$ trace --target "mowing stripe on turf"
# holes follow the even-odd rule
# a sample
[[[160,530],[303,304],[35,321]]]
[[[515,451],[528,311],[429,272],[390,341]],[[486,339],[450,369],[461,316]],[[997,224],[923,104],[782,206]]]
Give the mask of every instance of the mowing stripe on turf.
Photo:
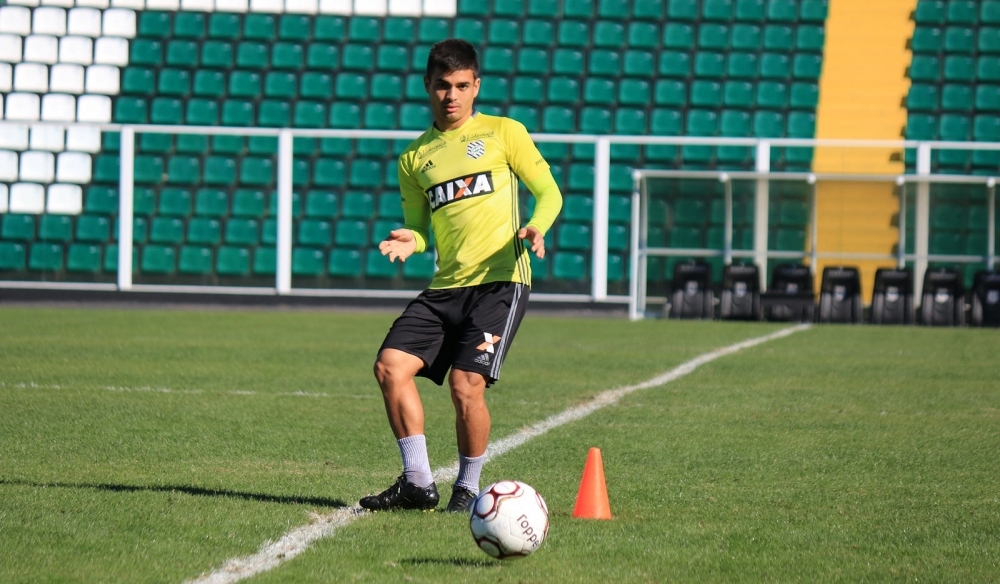
[[[802,324],[705,353],[647,381],[602,392],[588,402],[566,410],[508,436],[491,442],[486,453],[486,461],[498,457],[555,428],[581,419],[598,410],[614,404],[631,393],[667,384],[691,373],[701,366],[714,360],[809,328],[809,324]],[[230,584],[272,569],[302,553],[317,540],[331,535],[338,529],[370,514],[355,504],[324,515],[316,515],[312,523],[293,529],[274,542],[266,542],[256,554],[228,560],[222,567],[188,581],[188,584]],[[450,466],[439,468],[433,472],[435,481],[447,482],[457,478],[458,462]]]

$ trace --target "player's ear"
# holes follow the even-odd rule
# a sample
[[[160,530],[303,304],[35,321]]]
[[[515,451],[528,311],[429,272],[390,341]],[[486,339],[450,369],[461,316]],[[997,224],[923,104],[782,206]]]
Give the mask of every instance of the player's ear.
[[[476,77],[473,84],[473,99],[477,98],[480,90],[481,83],[481,79],[480,77]]]
[[[430,79],[427,75],[423,75],[423,82],[425,90],[429,95],[430,93]]]

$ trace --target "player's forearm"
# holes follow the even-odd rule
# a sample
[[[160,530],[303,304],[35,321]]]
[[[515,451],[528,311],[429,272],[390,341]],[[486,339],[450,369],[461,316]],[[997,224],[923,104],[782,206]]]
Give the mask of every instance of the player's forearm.
[[[429,240],[429,212],[426,208],[416,207],[403,207],[404,223],[404,228],[409,230],[413,233],[416,245],[414,253],[423,253],[427,248]]]
[[[545,172],[540,176],[525,184],[536,198],[535,210],[527,226],[534,226],[544,235],[555,221],[562,207],[562,196],[559,188],[550,172]]]

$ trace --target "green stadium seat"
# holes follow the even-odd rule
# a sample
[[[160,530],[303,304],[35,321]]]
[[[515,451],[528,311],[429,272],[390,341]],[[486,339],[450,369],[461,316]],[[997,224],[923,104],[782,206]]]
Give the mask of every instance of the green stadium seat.
[[[297,84],[296,74],[282,71],[273,71],[268,73],[264,79],[264,95],[268,97],[291,99],[295,98],[297,94],[296,90]]]
[[[329,100],[333,95],[333,84],[331,76],[329,74],[317,72],[307,72],[302,75],[299,93],[300,96],[307,99],[316,99]]]
[[[909,113],[907,118],[906,135],[908,139],[919,140],[933,140],[937,138],[936,119],[933,115]]]
[[[757,52],[760,49],[762,40],[762,32],[761,27],[754,25],[742,23],[733,24],[731,36],[731,45],[734,50]]]
[[[262,221],[261,236],[261,243],[269,245],[275,245],[277,241],[277,222],[276,218],[269,218]],[[274,200],[272,197],[272,207]]]
[[[139,37],[160,38],[165,38],[170,35],[171,25],[171,15],[167,12],[150,11],[139,14],[137,30]]]
[[[692,106],[715,107],[720,105],[722,101],[722,87],[721,83],[714,81],[694,81],[691,85],[691,93],[690,102]]]
[[[183,101],[179,99],[169,98],[155,98],[152,102],[150,110],[150,122],[154,124],[163,124],[178,125],[183,123]]]
[[[673,223],[677,226],[702,226],[705,222],[707,211],[704,200],[695,198],[679,198],[674,205],[673,212]]]
[[[149,216],[153,214],[156,208],[156,194],[153,188],[135,187],[133,194],[133,211],[135,215]]]
[[[257,42],[244,41],[239,43],[236,48],[236,57],[235,62],[236,66],[249,69],[265,69],[268,65],[268,48],[266,44]]]
[[[686,52],[672,51],[663,51],[660,57],[659,73],[663,76],[672,77],[687,78],[691,73],[692,64],[690,54]]]
[[[544,84],[541,78],[533,77],[517,76],[514,81],[512,97],[515,102],[533,104],[540,104],[544,99],[545,95]]]
[[[805,250],[806,244],[806,235],[804,231],[800,229],[788,229],[782,228],[772,232],[773,238],[773,242],[768,245],[777,251],[801,251]]]
[[[273,247],[258,247],[254,250],[253,257],[252,271],[254,275],[261,276],[274,275],[276,271],[276,249]]]
[[[699,49],[718,50],[726,50],[730,45],[730,31],[728,26],[722,24],[706,23],[699,27],[698,36],[698,45]]]
[[[618,103],[625,105],[645,106],[651,102],[651,89],[650,84],[647,80],[626,78],[621,81],[618,92]]]
[[[401,199],[398,193],[389,191],[385,191],[378,197],[377,210],[377,216],[381,218],[395,219],[399,220],[403,219],[403,213],[401,205]]]
[[[233,40],[240,38],[242,27],[240,15],[231,13],[217,12],[213,12],[209,14],[208,27],[208,37],[213,38]]]
[[[194,217],[188,223],[188,227],[187,242],[197,244],[216,245],[221,242],[221,224],[218,219],[202,217]]]
[[[455,20],[454,29],[454,37],[464,39],[475,45],[480,45],[486,40],[485,33],[485,28],[482,20],[467,18],[460,18]]]
[[[973,92],[971,86],[963,85],[947,84],[943,86],[941,96],[941,108],[948,111],[965,112],[971,112],[973,108]]]
[[[698,4],[697,0],[668,0],[667,5],[667,17],[671,20],[680,20],[693,21],[697,19],[698,15]]]
[[[166,54],[165,63],[169,66],[192,68],[198,67],[198,43],[188,40],[173,40],[168,43],[166,50]]]
[[[351,73],[339,73],[337,77],[335,88],[335,94],[338,99],[364,101],[367,97],[367,77],[363,75]]]
[[[409,52],[407,48],[402,46],[388,45],[382,45],[378,47],[377,60],[377,69],[381,71],[392,71],[400,73],[404,73],[408,70]]]
[[[40,217],[38,228],[38,237],[40,241],[61,242],[67,242],[72,239],[73,229],[73,221],[71,217],[66,215],[55,215],[45,214]]]
[[[555,38],[555,29],[552,21],[533,19],[524,21],[522,41],[525,45],[532,46],[549,47]]]
[[[212,97],[220,97],[224,95],[226,89],[225,80],[225,76],[222,72],[202,69],[195,72],[193,84],[193,94],[197,96]]]
[[[653,77],[655,72],[655,57],[652,52],[636,50],[629,50],[625,52],[624,67],[624,71],[625,75],[636,77]]]
[[[708,21],[718,21],[727,22],[731,20],[733,16],[733,0],[704,0],[702,7],[702,19]]]
[[[278,28],[278,39],[302,42],[310,41],[312,35],[312,17],[306,15],[292,14],[285,14],[280,17]]]
[[[794,36],[792,27],[780,25],[769,25],[764,28],[764,50],[787,51],[791,51],[794,45]]]
[[[760,60],[760,76],[769,79],[785,79],[789,77],[791,66],[790,60],[787,55],[776,53],[762,53]],[[797,58],[804,55],[796,55]]]
[[[240,167],[239,181],[241,185],[252,186],[267,186],[273,184],[275,171],[273,159],[269,157],[252,157],[248,156],[243,158]]]
[[[370,245],[377,248],[381,241],[385,239],[391,231],[399,229],[403,227],[403,221],[380,219],[373,223],[371,231]]]
[[[306,55],[306,68],[324,71],[328,71],[334,69],[339,61],[339,50],[338,46],[324,43],[314,43],[309,45]]]
[[[368,277],[389,279],[398,277],[400,269],[399,266],[400,262],[390,262],[387,257],[382,256],[379,250],[375,249],[369,249],[365,254],[365,275]]]
[[[915,111],[927,111],[932,112],[937,110],[939,101],[938,94],[938,86],[929,84],[921,84],[913,83],[910,88],[907,99],[906,106],[908,110]]]
[[[610,79],[594,77],[586,79],[584,87],[584,102],[592,104],[611,104],[615,103],[616,97],[616,83]]]
[[[201,172],[199,157],[187,156],[174,156],[169,158],[167,169],[167,182],[171,184],[193,185],[199,183]],[[187,207],[189,213],[190,205],[190,195],[188,195]]]
[[[589,250],[592,243],[592,234],[590,225],[580,223],[562,222],[559,227],[556,235],[557,247],[561,250]]]
[[[670,22],[664,27],[663,36],[663,46],[666,48],[688,50],[694,49],[694,27],[688,24],[675,22]]]
[[[212,136],[212,144],[211,151],[217,154],[230,154],[239,155],[244,153],[246,146],[246,141],[243,136],[221,135]]]
[[[662,20],[664,13],[664,0],[634,0],[632,8],[632,18],[657,21]]]
[[[343,219],[336,222],[335,229],[335,246],[343,248],[362,248],[366,246],[368,241],[368,222],[356,219]]]
[[[660,80],[656,82],[653,101],[657,105],[670,105],[682,107],[686,105],[687,101],[687,89],[686,84],[680,81],[668,80]]]
[[[71,244],[68,250],[66,267],[67,271],[76,272],[97,273],[101,271],[101,261],[102,249],[100,245],[84,244]],[[0,259],[0,271],[3,269],[2,260]],[[2,259],[3,252],[0,248],[0,257]]]
[[[518,52],[517,69],[519,73],[533,75],[549,75],[550,71],[549,57],[549,53],[546,49],[529,48],[523,48]]]
[[[421,130],[426,129],[430,122],[431,118],[430,107],[422,103],[418,104],[406,103],[400,107],[400,126],[402,129],[415,130]]]
[[[265,213],[265,194],[261,191],[250,189],[237,189],[233,196],[233,207],[232,212],[234,216],[241,217],[253,217],[251,218],[263,217]]]
[[[614,117],[614,131],[616,134],[633,135],[644,135],[647,131],[647,122],[645,109],[620,107],[616,111]],[[612,147],[618,146],[638,150],[638,146],[614,145]],[[628,158],[635,158],[638,156],[638,151],[633,155]]]
[[[188,101],[188,105],[185,120],[187,124],[207,126],[217,125],[219,119],[218,102],[214,100],[196,98]],[[181,150],[180,138],[189,138],[192,136],[179,136],[178,143],[178,149]],[[207,141],[202,137],[196,137],[202,139],[203,142]]]
[[[972,57],[957,55],[947,55],[944,60],[944,79],[947,81],[958,81],[971,83],[975,80],[976,74],[975,61]]]
[[[93,181],[99,183],[117,183],[120,177],[120,162],[117,155],[112,155],[106,154],[96,156],[94,160]]]
[[[613,117],[611,112],[608,108],[590,107],[586,107],[581,110],[580,127],[580,131],[584,133],[601,134],[606,134],[611,133]]]
[[[487,38],[490,45],[511,46],[517,45],[520,39],[520,22],[513,20],[495,18],[489,21]]]
[[[330,251],[328,266],[328,273],[331,277],[340,278],[356,278],[361,276],[362,271],[361,261],[362,263],[361,252],[355,249],[343,249],[337,248]]]
[[[593,198],[589,196],[579,195],[566,195],[564,199],[561,219],[565,221],[584,223],[588,223],[592,222],[593,214]]]
[[[134,95],[152,95],[156,88],[155,79],[156,77],[153,69],[140,67],[128,67],[123,70],[121,85],[122,93]]]
[[[166,134],[159,134],[143,133],[138,135],[138,151],[143,153],[164,154],[173,150],[173,136]]]
[[[754,113],[753,125],[754,127],[754,136],[764,138],[776,138],[784,136],[784,117],[781,113],[766,111],[758,111]]]
[[[798,18],[798,9],[796,0],[768,0],[767,7],[767,17],[770,21],[781,22],[795,22]]]
[[[227,42],[219,41],[207,41],[202,44],[201,63],[202,67],[225,69],[232,67],[234,59],[233,45]]]
[[[701,78],[720,78],[725,76],[726,70],[726,56],[720,53],[708,52],[698,52],[695,57],[694,68],[695,76]]]
[[[554,77],[549,79],[548,94],[548,100],[553,103],[568,104],[572,105],[578,103],[580,99],[580,87],[577,79],[569,77]]]
[[[310,191],[306,197],[306,206],[305,211],[306,217],[313,218],[320,218],[329,219],[336,218],[338,214],[338,203],[337,194],[333,192],[323,191]]]
[[[302,195],[298,192],[292,192],[292,213],[293,217],[300,217],[302,214]],[[269,215],[272,217],[277,217],[278,209],[278,194],[276,191],[272,191],[269,199],[268,208]]]
[[[28,269],[35,271],[61,271],[63,268],[63,248],[60,244],[40,243],[36,243],[30,246],[30,252],[28,258]]]
[[[206,188],[200,188],[197,192],[195,198],[195,215],[206,217],[220,218],[226,216],[229,210],[229,201],[228,196],[225,190]]]
[[[910,47],[913,52],[918,53],[926,53],[935,54],[939,52],[943,45],[943,40],[941,30],[937,28],[917,27],[914,32],[910,42]]]
[[[271,67],[275,69],[292,70],[300,70],[304,65],[304,55],[302,45],[297,43],[279,42],[272,45],[271,63]]]
[[[973,139],[977,141],[994,142],[1000,142],[1000,117],[993,115],[977,115],[974,120]]]
[[[460,0],[458,7],[459,13],[474,16],[481,16],[485,17],[490,15],[490,6],[491,2],[488,0]]]
[[[323,250],[319,249],[304,247],[294,247],[292,253],[292,272],[293,276],[319,277],[325,274],[325,267],[326,259]]]
[[[942,114],[939,119],[939,127],[938,134],[941,139],[947,141],[966,141],[970,139],[971,135],[971,127],[970,118],[966,116],[953,114]]]
[[[1000,1],[996,0],[984,0],[982,3],[980,15],[980,20],[982,24],[1000,24]]]
[[[973,29],[966,27],[947,27],[944,39],[944,48],[947,53],[974,53],[976,48],[976,34]]]
[[[158,184],[164,179],[163,158],[158,156],[136,155],[134,165],[134,179],[136,184]]]
[[[941,63],[937,56],[921,55],[913,55],[909,72],[909,77],[914,81],[921,81],[936,82],[941,79]]]
[[[651,132],[656,135],[678,135],[682,132],[683,118],[679,111],[671,109],[662,109],[658,108],[653,111],[651,119]]]
[[[314,22],[314,39],[318,41],[339,41],[346,38],[346,26],[343,17],[331,15],[321,15],[314,17],[310,17]]]
[[[981,82],[1000,83],[1000,57],[992,56],[980,56],[978,60],[976,74],[977,79]]]
[[[530,133],[538,130],[540,122],[538,108],[527,105],[512,105],[508,110],[508,116],[522,123]]]
[[[156,67],[162,66],[163,62],[163,47],[162,42],[158,41],[140,38],[135,40],[131,43],[129,59],[130,65],[146,65]]]
[[[364,117],[364,127],[368,129],[395,129],[398,127],[396,107],[391,104],[370,102],[366,105]]]
[[[595,23],[593,31],[593,45],[597,47],[608,48],[620,48],[625,44],[626,34],[625,26],[622,22],[618,22],[606,20],[600,20]]]
[[[658,28],[655,24],[647,22],[632,22],[628,24],[627,43],[629,47],[644,49],[656,49],[659,44],[659,32]]]
[[[486,70],[496,75],[513,73],[515,69],[516,60],[512,49],[504,47],[489,47],[483,53],[483,65]]]
[[[719,117],[717,112],[708,110],[703,110],[693,109],[688,111],[687,118],[687,133],[694,136],[714,136],[718,135],[719,129]]]
[[[764,0],[736,0],[735,17],[737,20],[749,22],[762,22],[765,18],[765,7]]]
[[[191,88],[191,79],[189,71],[178,69],[162,69],[160,72],[157,89],[160,95],[178,96],[185,97],[190,94]]]
[[[298,232],[297,243],[302,245],[324,247],[330,247],[332,240],[332,227],[330,222],[316,219],[305,219],[300,222],[298,226]]]
[[[231,99],[223,100],[221,121],[223,125],[251,127],[255,124],[255,108],[253,102],[243,100]]]
[[[349,39],[353,42],[376,44],[380,42],[382,34],[381,29],[381,20],[373,17],[359,16],[355,16],[349,19],[348,30]]]
[[[733,110],[724,110],[720,118],[720,131],[722,136],[741,137],[748,137],[751,133],[751,118],[749,113],[745,111]]]
[[[177,136],[176,152],[186,154],[206,154],[209,150],[209,145],[208,136],[191,134],[182,134]],[[188,105],[187,123],[192,125],[192,120],[202,121],[207,120],[210,114],[209,107],[214,107],[217,115],[217,103],[210,100],[204,100],[196,99],[190,101]],[[215,125],[214,120],[212,125]]]
[[[100,215],[91,215],[87,214],[78,216],[76,227],[76,241],[103,243],[110,239],[111,229],[111,222],[106,216]]]
[[[325,106],[322,102],[318,102],[299,100],[295,105],[293,117],[293,126],[301,128],[323,128],[326,124],[327,114]]]
[[[276,23],[275,16],[270,14],[252,13],[245,17],[243,25],[243,38],[267,41],[276,39]]]
[[[235,184],[236,180],[236,161],[232,158],[221,156],[210,156],[205,159],[203,181],[206,185],[218,185],[227,186]]]
[[[428,252],[411,256],[402,266],[403,278],[412,279],[430,280],[433,276],[436,270],[436,260],[435,253],[431,250],[426,251]]]
[[[427,43],[432,44],[441,40],[448,39],[451,35],[451,24],[450,20],[441,18],[421,18],[419,24],[417,38],[420,43]]]
[[[828,0],[802,0],[800,3],[800,11],[799,16],[801,21],[806,22],[823,22],[827,19],[828,9],[827,4]]]
[[[332,104],[330,111],[330,115],[329,126],[335,128],[355,128],[360,127],[361,121],[361,113],[360,108],[356,103],[342,102]]]
[[[367,192],[357,191],[349,191],[344,194],[341,216],[350,219],[369,219],[375,215],[375,200],[373,195]]]
[[[157,243],[180,244],[184,239],[184,220],[176,217],[157,217],[152,220],[150,227],[150,242]]]
[[[589,19],[593,17],[595,8],[593,0],[581,0],[573,2],[565,3],[563,9],[563,16],[569,18],[574,18]]]
[[[221,276],[249,276],[251,269],[251,258],[249,249],[241,247],[223,246],[218,249],[216,257],[215,272]]]
[[[287,101],[269,100],[261,100],[257,123],[259,126],[270,127],[286,127],[290,125],[291,117],[291,110],[290,105]]]
[[[994,27],[982,27],[978,29],[977,49],[981,53],[996,53],[1000,52],[1000,28]]]
[[[84,204],[84,210],[86,213],[107,214],[117,214],[119,207],[119,202],[117,189],[109,187],[99,186],[89,186],[87,189]]]
[[[738,107],[747,108],[752,107],[754,103],[754,88],[753,84],[743,81],[727,81],[724,86],[723,91],[723,104],[730,107]]]
[[[818,85],[815,83],[801,82],[796,82],[791,85],[790,104],[792,108],[815,109],[818,103]]]
[[[565,48],[559,48],[554,51],[553,56],[553,73],[557,75],[583,76],[585,59],[583,52],[578,50]]]
[[[758,84],[756,103],[758,107],[774,109],[785,109],[788,104],[788,86],[782,83],[765,81]]]
[[[949,24],[966,24],[971,25],[978,24],[978,11],[977,9],[979,2],[972,0],[951,0],[947,6],[947,20]]]
[[[557,279],[575,281],[585,280],[589,277],[586,257],[583,254],[570,252],[556,252],[553,258],[552,275]]]

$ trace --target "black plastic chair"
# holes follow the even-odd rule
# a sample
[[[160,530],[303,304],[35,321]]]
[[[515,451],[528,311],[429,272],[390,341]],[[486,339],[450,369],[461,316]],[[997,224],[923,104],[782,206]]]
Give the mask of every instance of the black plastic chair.
[[[760,316],[760,299],[759,268],[753,264],[732,264],[724,267],[720,306],[720,318],[730,320],[758,320]]]
[[[915,323],[915,314],[913,280],[913,272],[909,269],[891,269],[881,268],[876,271],[871,310],[871,323],[876,324],[890,324],[911,325]]]
[[[779,264],[774,269],[769,289],[761,295],[761,310],[762,318],[769,320],[810,322],[814,320],[815,302],[815,296],[813,290],[813,278],[809,267],[801,264]]]
[[[985,326],[992,327],[1000,327],[1000,272],[990,271],[980,271],[975,275],[971,301],[970,323],[974,326],[981,327]]]
[[[844,323],[857,324],[862,322],[863,305],[861,295],[860,273],[856,267],[826,267],[823,271],[820,294],[819,309],[819,321],[823,323]]]
[[[672,318],[685,319],[712,319],[714,315],[715,296],[712,287],[711,267],[706,262],[683,262],[675,264],[673,273],[671,302],[668,316]]]
[[[928,326],[962,326],[964,322],[965,303],[964,298],[964,287],[960,272],[950,268],[936,269],[925,272],[920,308],[922,324]]]

